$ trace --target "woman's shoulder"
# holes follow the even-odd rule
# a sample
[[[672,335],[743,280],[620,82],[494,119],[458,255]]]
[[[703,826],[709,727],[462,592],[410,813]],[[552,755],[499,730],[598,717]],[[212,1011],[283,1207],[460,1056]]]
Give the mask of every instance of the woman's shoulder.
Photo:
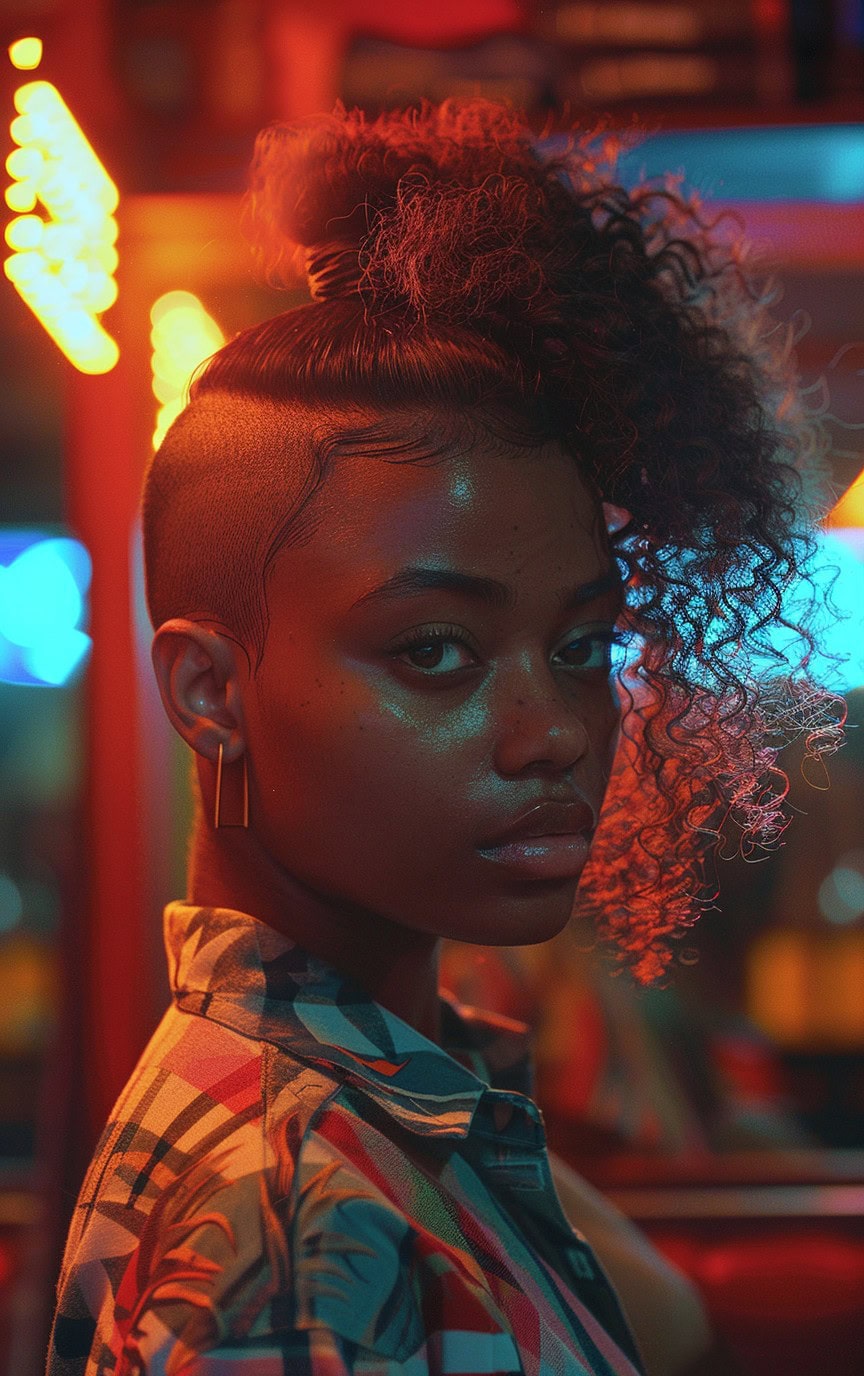
[[[422,1320],[405,1256],[412,1229],[408,1217],[383,1189],[380,1171],[398,1169],[400,1150],[359,1117],[327,1068],[300,1063],[282,1049],[253,1042],[201,1019],[178,1020],[167,1016],[112,1115],[78,1204],[64,1266],[52,1345],[56,1372],[72,1372],[95,1357],[98,1369],[150,1369],[177,1349],[193,1355],[299,1333],[334,1333],[340,1342],[394,1356],[415,1351],[423,1342]]]
[[[193,1352],[273,1329],[273,1298],[291,1293],[292,1180],[310,1122],[339,1088],[332,1077],[303,1065],[284,1052],[209,1019],[187,1014],[172,1006],[166,1013],[112,1111],[79,1193],[67,1242],[58,1292],[54,1347],[64,1352],[70,1371],[93,1354],[110,1367],[146,1350],[152,1355],[168,1342],[181,1342]]]

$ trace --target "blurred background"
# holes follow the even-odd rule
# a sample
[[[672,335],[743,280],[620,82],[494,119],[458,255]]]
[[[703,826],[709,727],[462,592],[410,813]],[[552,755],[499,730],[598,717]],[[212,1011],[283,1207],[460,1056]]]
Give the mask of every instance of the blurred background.
[[[183,894],[189,760],[165,723],[151,675],[135,512],[143,469],[154,441],[181,407],[188,373],[234,330],[304,299],[260,286],[240,230],[239,204],[254,134],[266,122],[330,109],[337,98],[367,109],[471,93],[512,100],[546,136],[606,113],[613,131],[643,130],[618,167],[621,180],[675,171],[739,232],[780,286],[775,313],[796,348],[809,406],[825,418],[834,505],[821,537],[845,619],[832,643],[846,664],[830,672],[849,706],[849,743],[812,788],[792,748],[785,757],[797,815],[781,850],[760,864],[720,863],[717,907],[702,918],[664,987],[641,991],[611,973],[578,929],[547,947],[500,952],[447,948],[444,980],[459,996],[529,1020],[538,1034],[538,1094],[552,1146],[625,1209],[695,1279],[745,1373],[859,1372],[864,1342],[864,674],[864,104],[864,0],[558,0],[334,0],[318,5],[295,0],[1,0],[7,259],[0,306],[0,504],[0,1363],[17,1376],[41,1371],[61,1250],[80,1181],[104,1121],[168,1000],[161,936],[162,904]]]

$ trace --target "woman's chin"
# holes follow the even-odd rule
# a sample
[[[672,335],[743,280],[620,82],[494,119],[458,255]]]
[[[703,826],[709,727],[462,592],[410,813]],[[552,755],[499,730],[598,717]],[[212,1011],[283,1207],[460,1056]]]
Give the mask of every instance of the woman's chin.
[[[447,929],[440,934],[449,939],[490,946],[513,946],[539,944],[557,937],[567,925],[572,915],[578,879],[536,882],[517,895],[497,896],[493,901],[460,914],[455,905],[450,905]]]

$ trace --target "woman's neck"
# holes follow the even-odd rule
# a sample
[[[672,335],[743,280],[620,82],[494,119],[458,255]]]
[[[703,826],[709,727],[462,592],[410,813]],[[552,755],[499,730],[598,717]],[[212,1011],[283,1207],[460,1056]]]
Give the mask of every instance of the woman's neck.
[[[440,1043],[440,1006],[438,994],[439,937],[418,931],[362,908],[323,897],[273,862],[251,831],[235,828],[216,834],[199,820],[193,833],[188,870],[188,901],[198,905],[228,908],[244,912],[264,922],[360,985],[372,998],[434,1042]]]

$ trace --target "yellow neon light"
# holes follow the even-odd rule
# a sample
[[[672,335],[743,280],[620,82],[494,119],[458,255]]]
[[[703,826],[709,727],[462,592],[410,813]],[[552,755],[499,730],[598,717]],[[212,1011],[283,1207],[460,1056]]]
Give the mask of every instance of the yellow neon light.
[[[105,373],[115,366],[119,356],[118,346],[96,318],[116,301],[117,235],[117,190],[56,88],[46,81],[32,81],[19,88],[13,98],[18,115],[10,124],[16,146],[5,162],[12,181],[5,191],[6,204],[18,214],[6,226],[5,240],[13,252],[3,266],[7,277],[67,358],[83,373]],[[47,211],[47,218],[36,212],[38,206]]]
[[[19,70],[35,70],[40,64],[43,51],[42,41],[36,37],[24,37],[11,44],[8,51],[12,65]]]
[[[853,527],[864,528],[864,469],[839,500],[826,518],[825,524],[829,527],[849,528]]]
[[[151,308],[151,325],[153,392],[160,404],[153,439],[154,449],[158,447],[171,424],[186,406],[188,385],[195,369],[225,343],[223,332],[195,295],[185,291],[172,291],[160,297]]]

